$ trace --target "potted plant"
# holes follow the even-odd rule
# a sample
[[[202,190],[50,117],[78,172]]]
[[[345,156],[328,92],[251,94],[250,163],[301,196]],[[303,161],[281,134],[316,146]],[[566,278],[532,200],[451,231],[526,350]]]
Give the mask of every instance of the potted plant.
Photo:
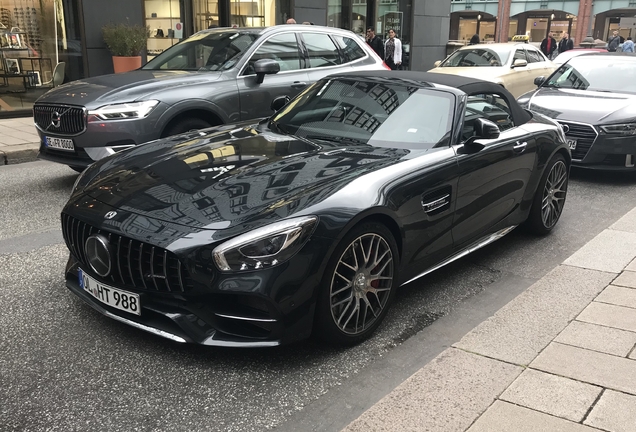
[[[104,41],[111,52],[113,56],[114,73],[119,73],[137,69],[141,67],[141,52],[146,48],[148,39],[150,35],[150,30],[148,26],[132,25],[125,23],[107,25],[102,28]]]

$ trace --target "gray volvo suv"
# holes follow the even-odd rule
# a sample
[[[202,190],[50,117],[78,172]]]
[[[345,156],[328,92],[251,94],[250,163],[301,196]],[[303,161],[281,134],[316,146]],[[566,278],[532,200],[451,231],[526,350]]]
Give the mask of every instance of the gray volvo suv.
[[[272,115],[271,102],[279,96],[294,96],[310,84],[330,74],[358,70],[375,70],[387,67],[364,41],[350,31],[333,28],[305,25],[280,25],[267,28],[216,29],[202,31],[163,52],[138,70],[80,80],[52,89],[37,100],[33,109],[35,124],[41,139],[39,158],[62,163],[80,171],[93,162],[118,151],[153,140],[189,131]]]

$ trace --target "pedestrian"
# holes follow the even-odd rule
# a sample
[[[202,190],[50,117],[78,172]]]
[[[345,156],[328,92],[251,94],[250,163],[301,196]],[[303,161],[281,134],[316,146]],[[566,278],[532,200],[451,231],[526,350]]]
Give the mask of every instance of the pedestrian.
[[[558,46],[558,50],[559,54],[569,50],[572,50],[574,47],[572,39],[569,38],[569,34],[564,32],[563,36],[560,41]]]
[[[481,41],[479,34],[474,34],[471,38],[468,45],[472,45],[479,44]]]
[[[607,50],[610,52],[616,52],[620,44],[624,42],[621,40],[621,36],[619,34],[618,30],[614,30],[612,35],[608,40],[607,46]]]
[[[629,37],[628,37],[626,41],[623,43],[622,52],[626,52],[633,53],[635,52],[635,46],[631,36]]]
[[[389,29],[388,34],[389,38],[385,41],[384,48],[385,54],[384,56],[386,65],[392,70],[398,70],[401,68],[402,58],[402,45],[401,41],[397,38],[394,29]]]
[[[286,24],[296,24],[296,22],[294,18],[289,18],[288,20],[287,18]]]
[[[547,36],[543,40],[540,45],[540,49],[547,58],[551,60],[555,51],[557,50],[557,45],[556,41],[553,37],[552,31],[549,31]]]
[[[368,27],[366,34],[366,41],[369,46],[376,52],[381,59],[385,59],[384,52],[384,45],[380,37],[376,35],[374,30],[372,27]]]

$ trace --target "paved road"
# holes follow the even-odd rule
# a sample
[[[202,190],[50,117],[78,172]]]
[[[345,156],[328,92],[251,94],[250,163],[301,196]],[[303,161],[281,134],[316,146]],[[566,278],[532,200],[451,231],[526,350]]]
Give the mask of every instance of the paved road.
[[[400,290],[388,319],[373,339],[351,349],[334,349],[311,341],[290,347],[262,350],[228,350],[179,345],[147,334],[102,317],[67,292],[61,274],[67,255],[58,226],[59,212],[77,175],[71,169],[43,162],[0,167],[0,401],[0,430],[189,430],[261,430],[275,427],[280,430],[339,430],[389,390],[596,235],[632,208],[636,189],[636,177],[574,172],[565,213],[557,229],[548,238],[538,239],[517,231],[487,248]]]

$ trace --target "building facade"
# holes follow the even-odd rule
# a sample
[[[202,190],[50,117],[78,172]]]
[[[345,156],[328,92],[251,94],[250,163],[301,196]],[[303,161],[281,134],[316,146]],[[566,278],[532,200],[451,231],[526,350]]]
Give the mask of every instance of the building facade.
[[[475,34],[479,34],[482,41],[492,41],[501,42],[510,40],[514,35],[528,35],[531,42],[537,43],[544,39],[551,30],[557,40],[567,32],[577,45],[588,36],[605,42],[614,30],[618,30],[622,37],[636,36],[636,1],[632,0],[458,0],[451,0],[451,20],[449,40],[467,41]]]
[[[29,115],[34,101],[53,86],[56,76],[66,82],[113,72],[111,55],[104,43],[101,29],[106,24],[124,22],[147,25],[152,32],[143,56],[145,61],[200,30],[217,27],[260,27],[283,24],[292,16],[298,23],[309,22],[314,24],[350,29],[363,37],[367,27],[373,27],[378,35],[383,36],[392,28],[403,42],[407,67],[414,70],[428,70],[436,60],[444,57],[450,26],[451,5],[447,1],[432,0],[107,0],[0,0],[0,117]]]

